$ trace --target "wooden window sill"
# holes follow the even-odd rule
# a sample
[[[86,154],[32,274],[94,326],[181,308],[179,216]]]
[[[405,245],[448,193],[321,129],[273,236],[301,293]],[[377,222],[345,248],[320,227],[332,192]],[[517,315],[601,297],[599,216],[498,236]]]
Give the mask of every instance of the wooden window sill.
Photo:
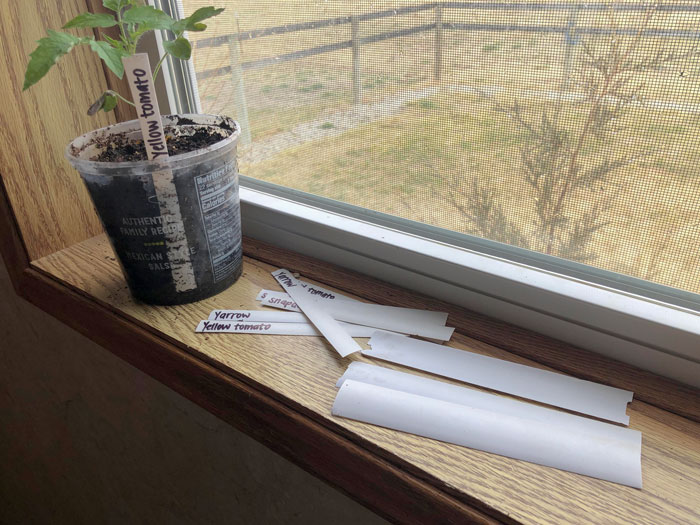
[[[387,518],[399,522],[559,522],[700,523],[700,398],[698,391],[625,365],[397,288],[246,238],[243,276],[232,288],[213,298],[193,304],[173,307],[155,307],[133,302],[104,234],[35,261],[25,271],[18,289],[23,296],[119,356]],[[269,272],[282,265],[328,287],[336,287],[359,298],[389,304],[450,310],[450,324],[459,327],[450,345],[534,366],[547,367],[634,390],[637,395],[629,407],[630,426],[643,432],[642,462],[644,490],[637,490],[599,480],[334,417],[329,414],[336,391],[335,383],[352,360],[368,360],[357,354],[342,360],[321,338],[193,333],[194,326],[214,308],[257,309],[255,297],[261,288],[278,289]]]

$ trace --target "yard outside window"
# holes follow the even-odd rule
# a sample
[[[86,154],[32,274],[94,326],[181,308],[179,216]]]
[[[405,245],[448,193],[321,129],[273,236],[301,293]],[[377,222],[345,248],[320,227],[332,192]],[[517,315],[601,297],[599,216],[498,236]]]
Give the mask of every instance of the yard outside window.
[[[693,292],[700,292],[700,235],[697,119],[700,10],[691,4],[594,3],[406,2],[223,1],[226,10],[205,35],[190,35],[196,42],[193,57],[203,112],[232,115],[251,131],[242,149],[241,172],[252,177],[389,214],[555,256]],[[202,6],[202,1],[182,0],[185,13]]]

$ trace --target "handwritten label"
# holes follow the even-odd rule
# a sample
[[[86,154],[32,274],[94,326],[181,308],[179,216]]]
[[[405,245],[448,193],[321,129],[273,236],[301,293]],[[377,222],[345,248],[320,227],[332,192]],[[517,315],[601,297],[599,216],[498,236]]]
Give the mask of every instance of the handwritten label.
[[[263,301],[271,297],[283,299],[290,299],[290,296],[286,292],[282,292],[263,289],[262,288],[256,297],[256,301]]]
[[[321,332],[309,322],[252,322],[234,321],[228,322],[209,319],[200,322],[194,332],[201,333],[257,334],[276,335],[307,336],[321,336]],[[377,332],[376,328],[344,323],[338,323],[351,337],[371,337]]]
[[[313,299],[303,288],[299,286],[298,281],[292,276],[290,272],[284,269],[281,269],[271,273],[290,296],[297,304],[302,311],[342,357],[346,356],[361,349],[361,348],[341,326],[324,310],[324,306],[319,302]]]
[[[213,321],[202,321],[197,330],[199,332],[224,332],[232,330],[239,332],[264,331],[262,332],[269,331],[272,326],[270,323],[258,323],[254,324],[246,323],[221,323]]]
[[[154,85],[147,53],[139,53],[123,59],[125,70],[132,95],[132,99],[135,104],[144,142],[149,160],[154,160],[168,156],[167,145]]]
[[[292,298],[287,299],[276,297],[268,297],[260,301],[262,305],[275,307],[294,312],[301,312],[296,302],[290,299]]]
[[[251,312],[232,312],[220,311],[216,311],[212,313],[214,314],[216,320],[248,320],[251,316]]]
[[[296,312],[301,312],[298,306],[286,292],[281,292],[262,289],[258,294],[256,298],[263,306],[269,306],[280,309]]]
[[[308,322],[307,318],[301,313],[264,310],[213,310],[209,315],[208,320],[213,321],[246,321],[257,322],[280,323],[304,323]]]
[[[283,295],[287,296],[287,294],[283,292],[276,292],[268,290],[263,289],[262,288],[256,297],[256,301],[260,301],[266,298],[271,294],[283,294]]]
[[[316,295],[321,297],[325,299],[336,299],[336,296],[332,293],[321,290],[313,286],[309,285],[307,288],[307,292],[312,295]]]
[[[262,289],[258,294],[256,298],[262,305],[297,312],[301,311],[296,303],[287,293]],[[349,301],[356,302],[355,300],[305,282],[301,280],[296,281],[301,287],[306,289],[315,299],[324,300],[328,300]]]

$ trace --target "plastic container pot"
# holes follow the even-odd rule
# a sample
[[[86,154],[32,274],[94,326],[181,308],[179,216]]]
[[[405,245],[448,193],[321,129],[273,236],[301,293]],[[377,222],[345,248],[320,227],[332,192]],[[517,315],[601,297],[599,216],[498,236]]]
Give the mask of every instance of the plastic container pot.
[[[120,263],[132,294],[138,299],[150,304],[169,305],[197,301],[221,292],[237,280],[242,271],[242,253],[238,178],[236,150],[240,129],[236,122],[226,117],[207,115],[163,116],[164,126],[175,125],[181,134],[204,126],[215,129],[223,138],[212,146],[157,161],[115,162],[97,162],[89,160],[99,153],[99,145],[120,132],[136,138],[141,138],[139,123],[135,120],[96,130],[74,140],[66,149],[66,156],[82,177]]]

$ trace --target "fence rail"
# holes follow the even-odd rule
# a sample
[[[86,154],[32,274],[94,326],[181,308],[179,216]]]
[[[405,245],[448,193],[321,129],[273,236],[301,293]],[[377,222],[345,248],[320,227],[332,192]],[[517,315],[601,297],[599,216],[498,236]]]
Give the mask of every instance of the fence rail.
[[[434,2],[415,6],[410,6],[357,15],[356,19],[360,22],[430,10],[440,7],[445,9],[495,10],[518,11],[602,11],[606,10],[619,11],[645,11],[649,9],[653,9],[658,12],[700,12],[700,4],[694,5],[672,4],[637,4],[579,3],[575,4],[549,3],[516,3],[494,2]],[[352,15],[340,17],[251,30],[235,34],[224,35],[203,39],[197,42],[196,48],[216,47],[227,44],[231,38],[236,38],[240,41],[250,40],[261,37],[316,29],[351,23]]]
[[[525,11],[596,11],[609,10],[638,12],[653,9],[659,12],[700,12],[700,5],[664,4],[629,4],[581,3],[573,4],[549,3],[460,2],[436,2],[356,15],[258,29],[204,39],[197,42],[196,49],[218,47],[229,44],[234,40],[241,42],[263,37],[349,24],[355,19],[357,23],[429,10],[455,9]],[[486,32],[516,32],[568,34],[572,32],[583,35],[635,35],[640,33],[633,29],[619,29],[565,25],[478,24],[435,21],[436,22],[399,30],[328,44],[275,56],[244,62],[239,66],[244,70],[255,69],[334,51],[353,48],[353,42],[361,46],[386,40],[436,30],[439,24],[441,30],[452,30]],[[642,36],[700,39],[700,31],[653,29],[642,31]],[[200,71],[197,76],[200,80],[231,73],[232,65]],[[436,78],[440,73],[436,67]]]
[[[231,38],[238,38],[239,41],[249,40],[261,37],[322,28],[347,24],[351,24],[353,18],[360,22],[413,13],[433,9],[441,3],[429,3],[416,6],[409,6],[393,9],[357,15],[353,17],[351,15],[327,19],[285,25],[247,31],[236,34],[223,35],[215,37],[199,40],[196,46],[198,48],[215,47],[228,43]]]
[[[242,89],[242,71],[262,68],[308,57],[346,49],[352,49],[353,75],[353,98],[356,104],[362,100],[360,74],[361,46],[387,40],[431,31],[435,31],[434,76],[436,80],[441,77],[443,36],[444,31],[552,33],[565,35],[567,49],[577,43],[576,35],[638,35],[663,38],[700,39],[700,31],[674,30],[655,28],[642,31],[631,29],[576,26],[576,16],[583,12],[607,11],[630,12],[643,12],[651,9],[662,13],[700,12],[700,4],[602,3],[578,3],[544,2],[539,3],[507,2],[446,2],[436,2],[366,13],[257,29],[203,39],[195,44],[196,49],[213,48],[228,45],[232,55],[239,59],[241,42],[264,37],[350,24],[351,28],[351,39],[264,58],[243,62],[236,60],[229,65],[197,72],[197,79],[202,80],[229,74],[233,74],[238,90]],[[444,22],[443,17],[444,9],[490,10],[495,11],[557,11],[570,13],[569,20],[565,25],[540,25]],[[434,10],[434,22],[393,31],[360,37],[359,26],[362,22],[426,11]]]

